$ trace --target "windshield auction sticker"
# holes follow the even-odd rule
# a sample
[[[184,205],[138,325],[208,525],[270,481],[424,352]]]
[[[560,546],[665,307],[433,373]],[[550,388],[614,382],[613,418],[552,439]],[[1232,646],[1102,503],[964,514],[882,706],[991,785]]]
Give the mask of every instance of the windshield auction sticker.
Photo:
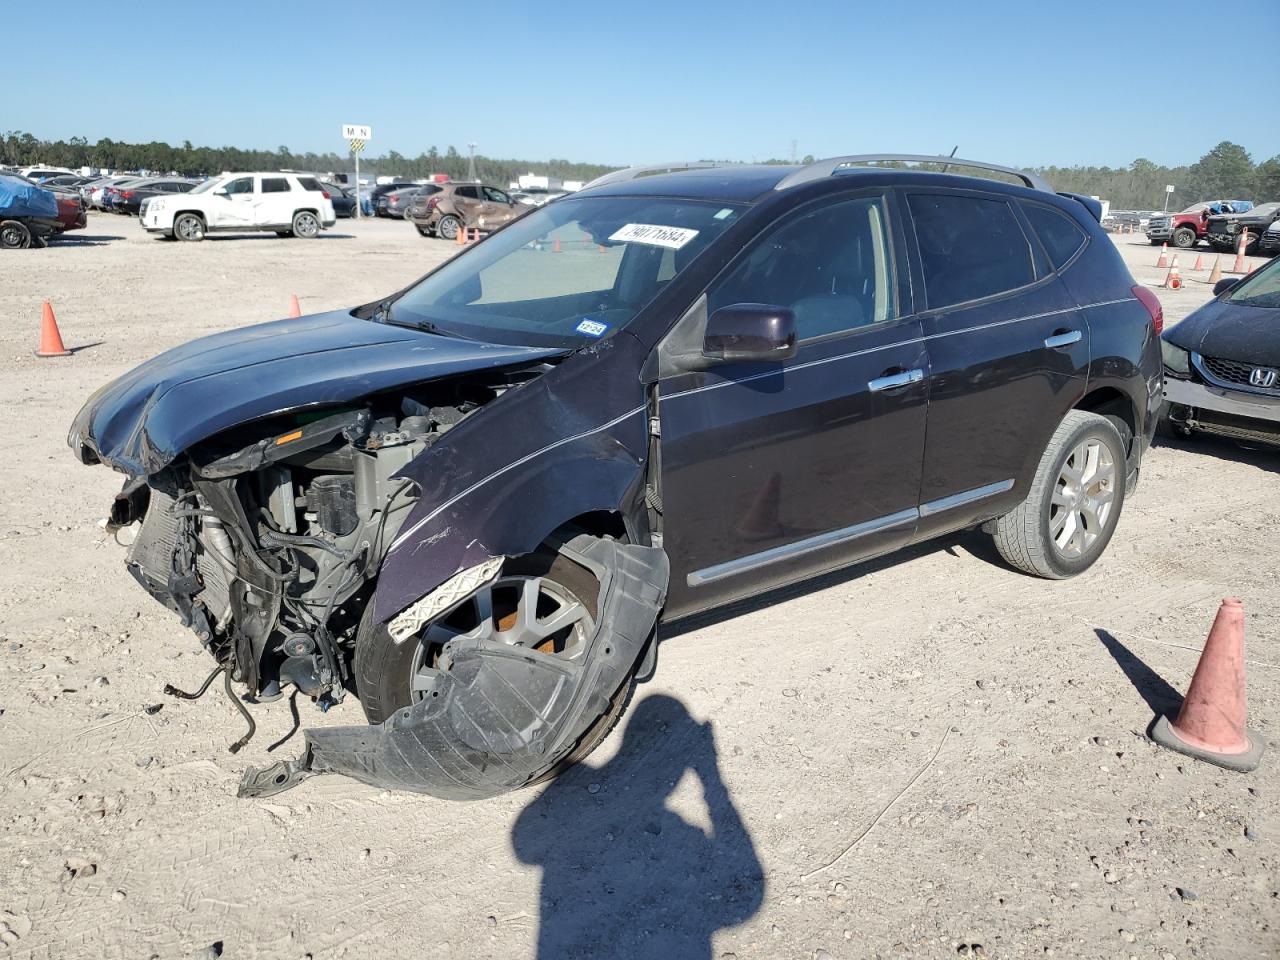
[[[608,238],[612,241],[647,244],[674,249],[680,249],[696,237],[699,231],[690,229],[648,224],[627,224]]]

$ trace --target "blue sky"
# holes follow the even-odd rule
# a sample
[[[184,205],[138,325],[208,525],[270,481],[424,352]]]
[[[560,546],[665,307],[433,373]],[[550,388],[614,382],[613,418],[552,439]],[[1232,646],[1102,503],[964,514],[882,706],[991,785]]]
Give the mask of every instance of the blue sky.
[[[1191,162],[1224,138],[1243,144],[1257,161],[1280,154],[1280,127],[1265,77],[1274,74],[1280,33],[1280,0],[1075,0],[1071,2],[744,2],[681,0],[449,4],[230,1],[196,10],[187,4],[139,2],[122,8],[65,0],[51,17],[31,2],[6,11],[7,36],[37,38],[52,29],[57,53],[52,60],[43,44],[9,44],[0,126],[54,139],[72,136],[303,150],[342,150],[341,123],[372,125],[371,154],[393,149],[405,155],[475,141],[487,156],[628,163],[701,158],[747,160],[789,156],[794,139],[800,156],[872,152],[948,152],[958,143],[960,156],[1024,165],[1125,164],[1140,156],[1170,165]],[[1207,57],[1224,65],[1207,74],[1193,67]]]

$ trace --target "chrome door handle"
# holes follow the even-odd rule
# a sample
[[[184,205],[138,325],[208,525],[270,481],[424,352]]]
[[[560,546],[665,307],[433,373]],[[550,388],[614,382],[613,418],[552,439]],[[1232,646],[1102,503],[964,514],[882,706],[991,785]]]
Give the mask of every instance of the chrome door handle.
[[[1044,344],[1046,348],[1053,349],[1070,345],[1079,342],[1082,338],[1082,332],[1078,330],[1073,330],[1059,334],[1056,334],[1045,339]]]
[[[919,382],[924,378],[924,371],[917,368],[886,376],[875,378],[868,382],[869,391],[877,392],[895,388]]]

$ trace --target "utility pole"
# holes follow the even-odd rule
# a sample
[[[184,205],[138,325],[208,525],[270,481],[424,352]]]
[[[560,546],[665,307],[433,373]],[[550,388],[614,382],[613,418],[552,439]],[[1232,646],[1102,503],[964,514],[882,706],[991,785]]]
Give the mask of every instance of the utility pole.
[[[478,145],[474,142],[469,142],[467,145],[469,149],[469,163],[468,178],[473,182],[477,180],[475,162],[475,150]]]
[[[797,140],[793,139],[791,141],[791,150],[790,161],[793,165],[797,163]]]

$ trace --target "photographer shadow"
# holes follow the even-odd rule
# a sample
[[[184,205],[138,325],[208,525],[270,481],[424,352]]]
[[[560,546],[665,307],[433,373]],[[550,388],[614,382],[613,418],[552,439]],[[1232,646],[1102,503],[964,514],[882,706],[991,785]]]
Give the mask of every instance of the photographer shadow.
[[[523,810],[512,832],[513,847],[521,862],[542,867],[538,948],[540,960],[567,958],[711,958],[711,936],[720,929],[743,923],[757,912],[764,898],[764,878],[754,845],[720,777],[711,725],[695,722],[679,699],[653,694],[636,705],[617,756],[598,768],[580,765],[559,778]],[[711,827],[710,833],[684,819],[666,805],[687,770],[699,778]]]

